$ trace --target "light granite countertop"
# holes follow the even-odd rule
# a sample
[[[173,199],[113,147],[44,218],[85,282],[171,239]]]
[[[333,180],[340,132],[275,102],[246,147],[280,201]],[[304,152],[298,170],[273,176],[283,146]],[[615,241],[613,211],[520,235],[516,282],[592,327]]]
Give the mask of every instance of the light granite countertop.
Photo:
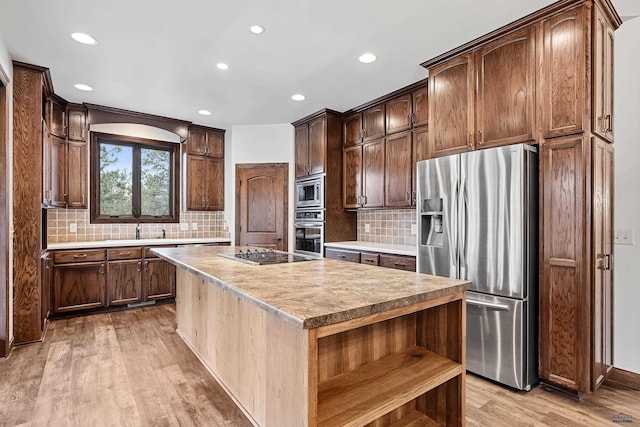
[[[437,298],[466,290],[469,282],[399,270],[359,264],[324,258],[305,262],[271,265],[249,265],[216,255],[220,253],[231,254],[246,247],[204,247],[153,248],[152,252],[180,267],[208,281],[252,302],[282,319],[305,329],[320,327]]]
[[[345,249],[378,252],[392,254],[411,256],[416,256],[417,250],[416,246],[401,245],[378,243],[359,241],[344,241],[340,242],[325,243],[324,246],[327,247],[339,249]]]
[[[149,246],[172,245],[192,245],[214,243],[228,243],[232,240],[228,238],[171,238],[167,239],[147,239],[113,240],[93,241],[77,242],[55,243],[47,245],[47,250],[76,249],[83,249],[130,246]]]

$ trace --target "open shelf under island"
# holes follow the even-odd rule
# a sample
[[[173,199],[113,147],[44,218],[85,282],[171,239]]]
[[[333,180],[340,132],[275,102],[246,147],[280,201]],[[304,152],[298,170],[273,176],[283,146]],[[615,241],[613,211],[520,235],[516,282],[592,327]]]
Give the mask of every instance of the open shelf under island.
[[[178,333],[256,426],[382,426],[465,425],[465,294],[467,282],[415,273],[325,259],[263,266],[242,264],[216,255],[233,253],[241,247],[153,248],[154,253],[178,266],[176,307]]]

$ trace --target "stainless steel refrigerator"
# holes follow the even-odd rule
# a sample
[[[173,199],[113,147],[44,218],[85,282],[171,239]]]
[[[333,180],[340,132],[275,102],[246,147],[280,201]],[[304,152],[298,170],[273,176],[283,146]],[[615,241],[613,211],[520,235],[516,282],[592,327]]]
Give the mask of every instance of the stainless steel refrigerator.
[[[538,218],[538,161],[536,147],[523,144],[476,151],[417,162],[418,272],[472,281],[467,296],[467,370],[517,389],[529,390],[537,381]]]

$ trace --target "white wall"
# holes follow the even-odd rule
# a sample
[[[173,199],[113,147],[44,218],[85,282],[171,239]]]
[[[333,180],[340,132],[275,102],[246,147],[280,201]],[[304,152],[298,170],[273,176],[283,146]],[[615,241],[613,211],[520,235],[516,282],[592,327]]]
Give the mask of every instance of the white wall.
[[[636,233],[635,245],[614,245],[614,366],[640,374],[640,311],[638,307],[640,300],[640,125],[640,81],[637,74],[640,66],[640,17],[626,22],[615,32],[615,81],[614,129],[615,135],[615,184],[614,229],[633,229]]]
[[[13,340],[13,245],[13,218],[12,203],[13,173],[13,162],[9,160],[7,165],[9,178],[6,183],[9,198],[8,202],[9,208],[9,269],[8,273],[9,287],[9,299],[8,303],[9,309],[9,340]],[[7,143],[8,141],[7,152],[8,160],[13,158],[12,150],[13,146],[13,100],[12,83],[13,71],[12,60],[6,48],[3,38],[0,35],[0,67],[5,74],[9,77],[9,82],[6,93],[7,102],[9,107],[8,134]]]
[[[235,242],[235,168],[238,163],[289,163],[288,175],[289,179],[289,217],[288,221],[289,229],[289,251],[293,251],[294,245],[294,231],[293,227],[294,209],[293,190],[295,183],[294,136],[294,127],[289,124],[275,124],[271,125],[233,126],[231,131],[226,134],[226,157],[232,159],[225,164],[225,218],[230,230],[232,242]]]

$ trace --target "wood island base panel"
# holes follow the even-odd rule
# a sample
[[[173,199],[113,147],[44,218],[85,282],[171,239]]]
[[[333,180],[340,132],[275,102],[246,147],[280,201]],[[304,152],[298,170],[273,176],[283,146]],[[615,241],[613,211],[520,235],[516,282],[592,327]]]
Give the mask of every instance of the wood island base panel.
[[[259,426],[465,426],[464,408],[466,327],[465,294],[467,282],[415,273],[325,259],[299,263],[264,266],[253,266],[218,257],[217,253],[232,253],[242,248],[154,248],[155,253],[177,266],[176,312],[178,333],[253,423]]]

